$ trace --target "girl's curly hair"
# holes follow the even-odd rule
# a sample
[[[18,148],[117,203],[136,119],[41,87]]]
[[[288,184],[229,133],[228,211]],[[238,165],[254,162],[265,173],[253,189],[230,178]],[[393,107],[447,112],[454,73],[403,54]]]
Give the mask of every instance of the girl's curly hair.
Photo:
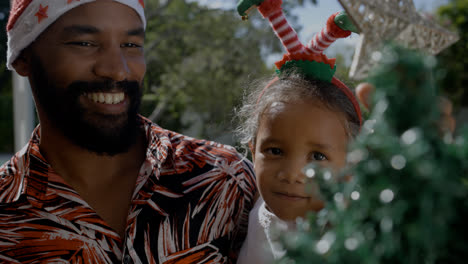
[[[236,132],[242,144],[246,147],[249,143],[255,145],[257,132],[261,116],[268,110],[272,103],[280,101],[283,102],[291,102],[308,99],[316,100],[324,105],[331,110],[343,113],[346,119],[345,127],[350,138],[354,138],[360,130],[360,122],[352,103],[346,95],[339,89],[332,84],[324,81],[304,78],[303,75],[296,72],[291,72],[283,75],[275,82],[272,77],[257,80],[251,83],[246,90],[244,96],[243,105],[235,111],[236,117],[239,122]]]

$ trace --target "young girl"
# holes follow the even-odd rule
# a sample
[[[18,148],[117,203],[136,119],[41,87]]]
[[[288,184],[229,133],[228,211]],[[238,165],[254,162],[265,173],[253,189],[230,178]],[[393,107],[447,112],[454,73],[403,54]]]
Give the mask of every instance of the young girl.
[[[243,128],[243,142],[248,142],[252,152],[252,158],[257,179],[257,186],[261,195],[250,214],[247,237],[239,256],[238,263],[272,263],[273,258],[280,258],[284,253],[281,248],[275,244],[271,237],[272,227],[276,225],[283,228],[288,228],[290,221],[303,216],[309,211],[319,211],[324,205],[316,193],[310,193],[306,191],[306,177],[302,170],[309,162],[316,162],[324,166],[339,169],[345,165],[347,145],[350,139],[354,137],[359,130],[359,119],[349,98],[334,85],[321,81],[312,80],[304,77],[300,74],[293,74],[278,80],[266,89],[258,101],[249,103],[243,106],[242,113],[247,119]],[[258,98],[259,90],[252,94],[250,98]],[[266,244],[270,252],[264,252],[261,247]]]
[[[316,192],[306,191],[307,178],[302,169],[309,163],[313,162],[337,170],[345,166],[348,142],[358,133],[362,121],[359,106],[352,92],[334,77],[334,62],[321,53],[328,44],[316,37],[308,47],[288,43],[288,39],[297,39],[290,36],[296,32],[289,28],[288,38],[282,40],[288,52],[281,61],[276,63],[281,75],[259,85],[246,97],[247,101],[238,113],[243,122],[239,130],[242,142],[250,147],[259,190],[261,195],[250,214],[247,238],[242,247],[237,263],[270,263],[284,255],[284,251],[275,241],[273,233],[277,228],[284,229],[291,228],[296,217],[304,217],[308,211],[318,211],[325,206]],[[263,16],[269,18],[276,33],[281,38],[287,25],[281,18],[282,13],[277,0],[266,0],[258,7]],[[321,33],[324,40],[350,34],[348,30],[336,29],[336,13],[328,21],[326,30]],[[275,27],[275,23],[282,24]]]

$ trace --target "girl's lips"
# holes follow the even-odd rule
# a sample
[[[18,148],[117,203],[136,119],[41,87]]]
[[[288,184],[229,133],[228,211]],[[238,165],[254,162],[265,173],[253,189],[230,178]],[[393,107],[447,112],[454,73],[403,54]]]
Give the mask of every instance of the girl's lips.
[[[281,199],[289,200],[294,201],[305,200],[310,198],[310,197],[302,195],[300,195],[289,193],[277,192],[273,192],[274,195]]]

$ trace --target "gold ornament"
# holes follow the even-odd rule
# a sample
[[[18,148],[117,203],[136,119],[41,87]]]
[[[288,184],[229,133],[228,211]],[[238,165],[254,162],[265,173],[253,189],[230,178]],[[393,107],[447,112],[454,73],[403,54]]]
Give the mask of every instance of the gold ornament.
[[[360,42],[356,48],[349,75],[354,79],[362,79],[366,78],[370,70],[374,67],[381,56],[380,50],[385,42],[390,41],[412,49],[421,50],[430,54],[435,55],[441,51],[454,43],[459,39],[458,35],[447,30],[417,12],[412,0],[338,0],[351,18],[360,32],[361,38]]]

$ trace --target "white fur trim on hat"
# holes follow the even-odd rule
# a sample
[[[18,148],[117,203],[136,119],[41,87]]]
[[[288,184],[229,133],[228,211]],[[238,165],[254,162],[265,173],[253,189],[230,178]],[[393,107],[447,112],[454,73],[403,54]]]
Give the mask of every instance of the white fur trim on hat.
[[[75,7],[88,3],[93,2],[98,0],[84,0],[74,1],[68,4],[66,0],[33,0],[25,9],[16,21],[13,27],[7,32],[8,38],[7,63],[8,69],[13,70],[12,64],[19,55],[22,50],[27,47],[47,28],[62,15]],[[146,20],[143,7],[139,0],[111,0],[113,1],[121,3],[134,9],[140,17],[143,23],[144,28],[146,28]],[[38,23],[38,19],[35,15],[38,11],[41,5],[44,7],[48,6],[47,15],[48,17]]]

